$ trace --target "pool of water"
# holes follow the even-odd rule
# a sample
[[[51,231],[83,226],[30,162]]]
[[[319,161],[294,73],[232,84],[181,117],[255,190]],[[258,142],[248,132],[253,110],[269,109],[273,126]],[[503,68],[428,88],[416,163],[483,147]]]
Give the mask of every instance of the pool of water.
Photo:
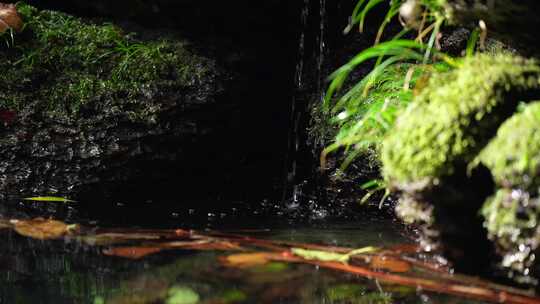
[[[192,303],[213,304],[240,303],[436,303],[480,303],[456,297],[422,291],[421,289],[380,282],[357,275],[322,268],[316,265],[275,261],[249,267],[231,267],[223,263],[224,258],[237,252],[225,250],[165,250],[137,259],[106,255],[110,244],[91,244],[75,238],[63,238],[52,240],[40,240],[23,236],[8,227],[9,220],[4,217],[0,232],[0,303],[149,303],[188,304]],[[199,228],[202,233],[219,230],[219,233],[247,236],[258,239],[357,248],[369,246],[388,247],[412,243],[400,224],[392,220],[367,216],[353,221],[331,221],[271,220],[253,217],[244,221],[240,218],[202,223]],[[242,249],[240,253],[254,253],[262,249],[254,247]],[[177,219],[176,228],[183,228],[182,219]],[[189,223],[190,228],[196,228],[194,223]],[[129,226],[124,232],[129,233]]]

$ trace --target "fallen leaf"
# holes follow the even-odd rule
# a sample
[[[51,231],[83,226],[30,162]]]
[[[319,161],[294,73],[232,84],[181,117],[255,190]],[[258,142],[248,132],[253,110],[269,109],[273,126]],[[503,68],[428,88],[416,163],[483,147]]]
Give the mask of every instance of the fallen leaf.
[[[407,272],[411,269],[411,265],[404,261],[390,257],[386,256],[372,256],[370,263],[370,267],[376,269],[382,269],[394,272],[402,273]]]
[[[347,262],[349,258],[346,254],[316,250],[310,250],[299,248],[292,248],[291,251],[294,254],[305,259],[309,260],[330,261],[343,262]]]
[[[124,243],[132,241],[149,240],[158,240],[162,237],[159,235],[140,233],[101,233],[97,234],[92,234],[86,235],[79,237],[79,240],[89,245],[94,246],[112,245],[113,244]]]
[[[247,268],[255,266],[264,265],[266,264],[276,256],[276,253],[257,252],[255,253],[246,253],[230,255],[225,257],[220,260],[226,266],[240,268]]]
[[[20,32],[23,27],[23,23],[22,19],[17,11],[15,4],[6,4],[0,3],[0,34],[8,30],[8,29],[12,29],[15,31]]]
[[[195,241],[181,241],[164,243],[162,246],[164,247],[171,248],[183,249],[198,250],[242,250],[244,249],[236,243],[228,241],[203,240],[197,240]]]
[[[61,197],[47,196],[43,196],[41,197],[33,197],[23,198],[23,200],[31,201],[48,202],[61,202],[65,203],[72,202],[76,202],[76,201]]]
[[[112,247],[114,248],[109,248],[102,251],[104,255],[120,257],[132,259],[139,259],[152,254],[159,252],[163,250],[163,248],[157,247]]]
[[[315,250],[309,250],[301,248],[291,248],[291,252],[297,256],[301,257],[308,260],[315,260],[327,262],[339,262],[346,263],[349,261],[351,256],[363,254],[373,252],[379,250],[378,248],[370,246],[365,247],[353,250],[347,253],[338,253],[329,251]]]
[[[36,218],[37,219],[25,220],[12,220],[11,222],[14,226],[14,230],[21,235],[33,238],[42,240],[59,238],[63,236],[68,232],[73,229],[74,226],[66,224],[62,222],[50,219]]]

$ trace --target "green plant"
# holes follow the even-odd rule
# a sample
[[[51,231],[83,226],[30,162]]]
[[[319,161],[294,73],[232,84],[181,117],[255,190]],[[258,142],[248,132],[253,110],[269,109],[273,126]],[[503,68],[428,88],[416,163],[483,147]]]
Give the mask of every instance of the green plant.
[[[360,31],[363,31],[366,16],[374,7],[383,3],[388,3],[388,10],[383,21],[378,30],[374,45],[362,51],[329,76],[329,84],[323,104],[322,109],[330,119],[331,123],[339,127],[333,143],[326,147],[321,154],[321,167],[324,169],[327,155],[342,148],[345,150],[345,159],[341,166],[342,171],[360,155],[370,150],[376,152],[381,141],[393,125],[401,109],[405,107],[413,97],[413,89],[418,80],[435,70],[446,70],[458,64],[454,59],[435,49],[436,38],[444,21],[439,2],[435,0],[359,0],[353,12],[350,23],[344,31],[348,32],[357,25]],[[385,27],[402,13],[405,5],[416,5],[412,9],[414,17],[410,12],[402,22],[406,27],[405,29],[387,41],[380,43]],[[354,85],[350,86],[346,92],[341,93],[340,89],[345,86],[351,73],[361,64],[373,64],[372,70]],[[410,35],[413,29],[417,31],[416,37]],[[473,49],[476,41],[472,38],[471,47]],[[411,38],[402,38],[408,34]]]
[[[159,86],[163,90],[178,90],[192,85],[205,77],[211,64],[208,60],[191,54],[184,42],[173,39],[147,40],[141,39],[134,34],[127,34],[119,27],[109,23],[98,24],[80,19],[60,12],[41,10],[19,2],[17,9],[25,23],[23,31],[15,33],[15,46],[11,41],[8,48],[0,42],[0,70],[11,71],[0,76],[0,84],[8,89],[0,91],[0,107],[14,111],[20,111],[27,107],[40,106],[40,112],[50,116],[64,119],[76,116],[86,106],[106,100],[120,103],[129,102],[134,104],[133,111],[129,113],[131,119],[151,122],[154,118],[152,113],[148,112],[146,107],[136,105]],[[38,99],[39,103],[31,102]]]

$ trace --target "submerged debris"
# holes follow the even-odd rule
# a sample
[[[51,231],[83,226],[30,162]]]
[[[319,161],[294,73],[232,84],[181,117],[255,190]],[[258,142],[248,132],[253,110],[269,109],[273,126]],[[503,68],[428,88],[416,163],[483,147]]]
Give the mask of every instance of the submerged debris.
[[[119,258],[140,259],[160,252],[164,249],[189,250],[211,250],[224,252],[214,260],[219,265],[238,271],[257,273],[280,273],[288,269],[287,264],[305,264],[376,280],[380,283],[405,286],[436,292],[492,302],[500,302],[502,298],[507,304],[540,303],[539,299],[522,290],[509,288],[460,275],[456,277],[434,260],[426,259],[426,255],[416,256],[417,252],[407,245],[394,248],[382,248],[366,247],[358,249],[327,246],[316,244],[306,244],[254,238],[243,235],[230,235],[218,232],[207,231],[203,232],[181,230],[103,229],[70,225],[55,220],[35,219],[5,221],[7,228],[13,229],[21,235],[40,240],[51,239],[63,239],[67,241],[83,242],[87,238],[99,239],[101,235],[106,235],[109,240],[102,254]],[[178,272],[165,270],[160,276],[137,278],[128,284],[130,289],[128,293],[112,297],[106,303],[153,303],[157,301],[168,303],[197,303],[200,299],[196,291],[189,286],[171,284],[169,277],[176,279]],[[389,300],[389,294],[357,293],[358,289],[343,285],[337,285],[328,291],[328,296],[336,300],[344,300],[358,296],[360,300],[378,299],[376,303],[383,299]],[[245,299],[246,295],[237,293],[227,295],[235,299]],[[278,289],[272,297],[282,295]],[[222,246],[214,246],[214,244],[229,244]],[[296,292],[295,288],[288,291]],[[104,298],[97,298],[103,302]]]

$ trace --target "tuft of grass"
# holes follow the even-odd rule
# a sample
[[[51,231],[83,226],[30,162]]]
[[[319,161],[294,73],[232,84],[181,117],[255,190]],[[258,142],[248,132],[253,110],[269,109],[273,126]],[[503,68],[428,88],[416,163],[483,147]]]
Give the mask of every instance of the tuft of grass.
[[[126,34],[118,27],[109,23],[99,24],[91,23],[63,13],[37,9],[31,6],[19,3],[17,8],[25,23],[24,31],[15,34],[15,43],[11,42],[8,47],[0,46],[0,70],[11,71],[0,76],[0,85],[10,89],[0,92],[0,107],[18,111],[30,106],[40,107],[42,113],[61,119],[68,118],[78,114],[85,105],[106,100],[116,103],[123,102],[137,103],[137,99],[144,99],[146,93],[157,87],[179,91],[196,83],[209,71],[209,63],[206,59],[195,56],[185,49],[185,42],[165,39],[149,41],[138,40],[133,34]],[[133,116],[143,119],[147,116],[142,108],[136,110]]]
[[[356,24],[362,32],[366,16],[374,7],[384,3],[388,4],[387,14],[379,28],[374,46],[360,52],[329,76],[329,84],[321,109],[330,119],[330,123],[336,126],[338,130],[333,142],[321,152],[321,168],[325,167],[327,154],[343,149],[345,157],[340,169],[343,170],[360,155],[373,151],[377,153],[381,141],[390,130],[400,112],[412,99],[417,81],[428,76],[431,71],[446,70],[459,64],[454,59],[435,49],[435,40],[444,21],[441,12],[439,1],[435,0],[359,0],[352,14],[351,21],[345,31],[350,31]],[[406,28],[387,41],[381,42],[382,36],[386,26],[399,15],[400,7],[406,2],[414,2],[421,6],[419,20],[415,22],[416,28]],[[373,67],[370,72],[344,92],[340,92],[352,72],[361,65],[374,62]],[[416,29],[418,33],[416,39],[403,39],[404,35],[412,31]],[[424,78],[419,84],[426,83]]]

